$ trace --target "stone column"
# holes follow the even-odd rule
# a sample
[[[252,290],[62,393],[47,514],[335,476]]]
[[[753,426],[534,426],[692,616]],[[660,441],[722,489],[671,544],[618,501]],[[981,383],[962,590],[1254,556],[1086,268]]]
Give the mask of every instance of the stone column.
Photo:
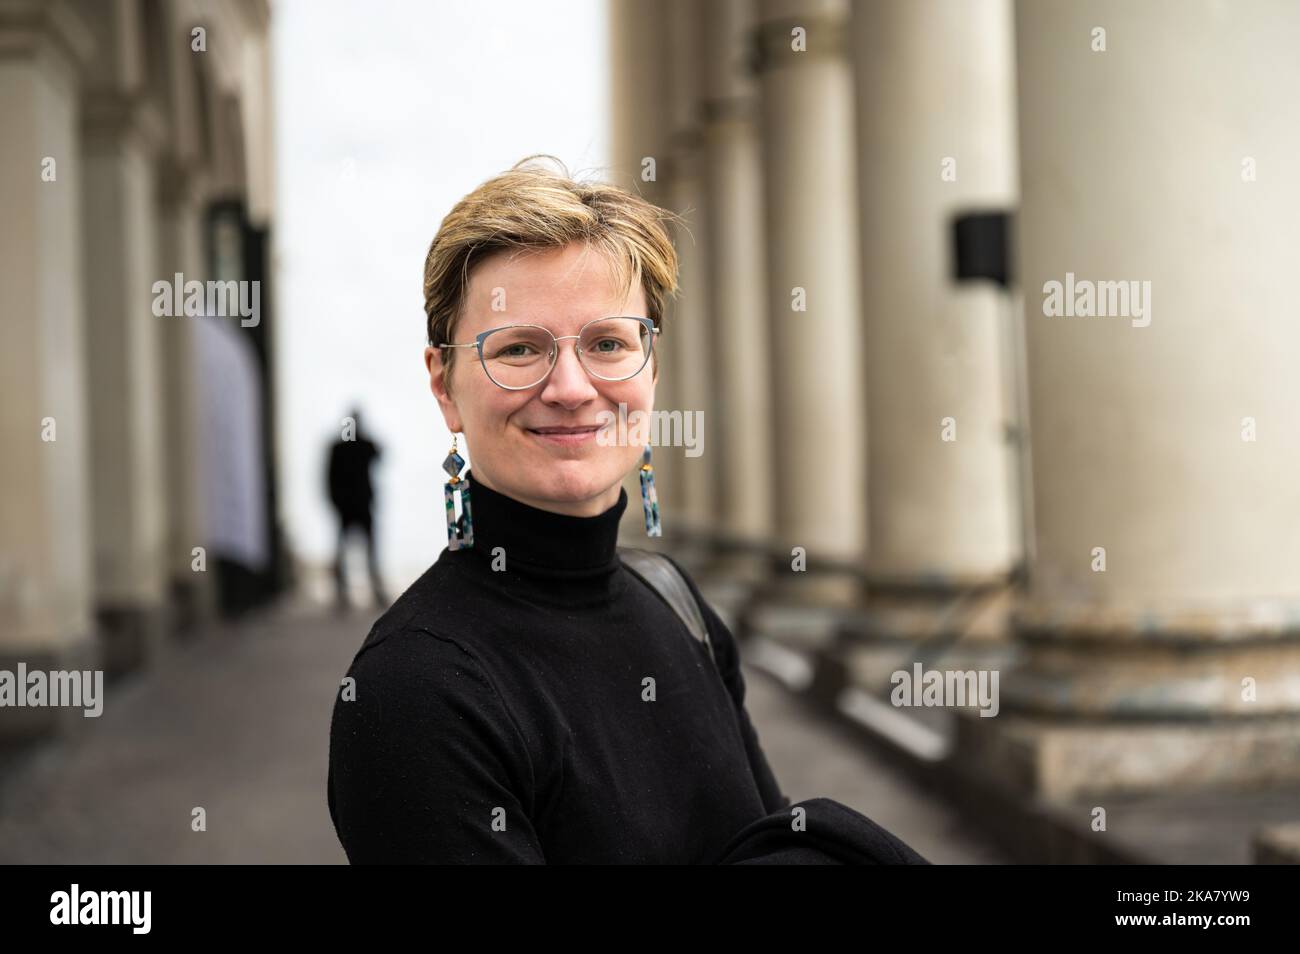
[[[771,385],[765,281],[761,151],[757,126],[757,91],[752,69],[753,0],[726,0],[697,8],[702,85],[701,124],[707,251],[710,263],[709,300],[712,364],[717,409],[706,427],[702,450],[714,455],[718,495],[717,525],[725,551],[707,582],[708,597],[715,608],[734,613],[771,571],[767,553],[774,528]]]
[[[140,62],[132,58],[139,42],[137,21],[119,15],[117,5],[83,5],[102,44],[92,67],[90,86],[83,100],[82,134],[83,272],[89,326],[89,377],[94,435],[92,445],[96,596],[109,673],[118,673],[149,662],[165,633],[166,525],[168,488],[165,482],[163,387],[160,338],[164,322],[186,319],[155,316],[153,284],[164,277],[157,256],[155,151],[161,138],[162,118],[144,95]]]
[[[680,260],[679,293],[674,302],[665,335],[675,372],[674,405],[659,403],[661,410],[680,413],[683,423],[682,444],[657,448],[656,455],[672,459],[677,470],[675,509],[665,510],[664,519],[674,518],[681,529],[685,530],[692,545],[679,553],[696,568],[702,567],[717,529],[719,451],[710,445],[711,424],[715,423],[713,343],[710,289],[712,276],[707,208],[711,200],[705,188],[701,123],[700,40],[698,11],[692,0],[671,0],[663,8],[669,22],[665,52],[668,58],[667,77],[669,158],[667,180],[669,207],[683,219],[675,231],[675,243]],[[695,448],[683,446],[689,436]],[[698,433],[688,433],[687,423]]]
[[[1003,680],[1003,717],[967,724],[966,755],[1032,790],[1049,794],[1215,784],[1258,784],[1300,777],[1300,430],[1300,377],[1294,369],[1300,338],[1289,279],[1300,256],[1300,184],[1291,167],[1300,151],[1300,8],[1284,1],[1252,3],[1249,12],[1207,0],[1105,1],[1086,5],[1028,2],[1016,6],[1022,194],[1019,239],[1025,297],[1036,538],[1029,596],[1016,618],[1027,665]]]
[[[1004,622],[1009,574],[1020,554],[1015,459],[1007,438],[1011,412],[1003,345],[1009,338],[1009,299],[989,282],[974,287],[954,281],[953,218],[967,211],[1014,208],[1017,189],[1014,113],[1015,92],[1011,1],[1003,0],[860,0],[854,4],[852,38],[855,62],[867,387],[871,609],[857,626],[858,632],[897,640],[925,636],[941,625],[961,631],[990,610]],[[964,596],[962,612],[947,612]]]
[[[670,203],[665,175],[668,156],[666,83],[668,62],[665,50],[667,22],[660,0],[610,0],[610,22],[612,182],[666,208]],[[681,457],[652,448],[656,488],[663,513],[664,539],[646,538],[637,470],[629,474],[624,485],[630,500],[621,525],[621,534],[631,545],[654,548],[679,531]],[[680,407],[675,384],[678,371],[672,358],[675,328],[668,322],[656,345],[659,371],[655,394],[657,408]]]
[[[805,605],[800,618],[808,619],[816,604],[850,604],[858,595],[858,579],[848,572],[816,572],[820,566],[860,564],[866,549],[865,410],[859,274],[860,266],[852,74],[846,53],[848,4],[834,0],[762,0],[756,41],[762,139],[767,278],[766,287],[772,378],[771,413],[776,534],[782,570],[780,596]],[[795,547],[807,558],[807,571],[791,570]]]
[[[5,340],[0,350],[0,576],[0,669],[16,674],[19,662],[31,670],[99,668],[99,658],[93,631],[90,493],[90,416],[85,380],[84,300],[80,283],[82,214],[80,204],[79,69],[94,48],[87,25],[64,8],[36,2],[0,7],[0,200],[5,225],[0,230],[0,314]],[[5,708],[0,716],[0,741],[30,736],[60,725],[70,728],[88,723],[80,709],[43,707]]]
[[[215,592],[206,558],[196,566],[194,548],[206,546],[202,476],[200,469],[202,432],[199,409],[199,355],[195,317],[159,318],[163,369],[167,521],[166,568],[178,628],[187,634],[213,615],[215,607]],[[159,216],[160,270],[164,280],[180,272],[184,281],[209,279],[204,260],[202,187],[197,174],[185,164],[169,159],[160,168]]]
[[[753,16],[753,0],[729,0],[699,8],[704,96],[702,122],[705,190],[710,199],[705,210],[711,263],[710,302],[719,403],[716,421],[708,433],[721,470],[720,483],[725,489],[719,508],[719,521],[725,537],[740,544],[768,543],[773,529],[771,397],[764,267],[763,186],[755,83],[748,64]]]

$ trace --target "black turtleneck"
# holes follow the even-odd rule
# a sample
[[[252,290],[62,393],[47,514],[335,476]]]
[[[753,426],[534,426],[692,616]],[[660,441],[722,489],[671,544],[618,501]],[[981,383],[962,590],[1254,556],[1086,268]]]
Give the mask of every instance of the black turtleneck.
[[[356,682],[353,700],[346,681],[335,704],[330,737],[329,810],[349,861],[455,863],[712,863],[738,832],[789,803],[777,785],[743,705],[745,688],[733,637],[713,610],[700,600],[718,660],[717,667],[669,606],[622,565],[615,548],[627,494],[602,515],[575,517],[538,509],[472,481],[473,547],[448,550],[375,622],[346,673]]]

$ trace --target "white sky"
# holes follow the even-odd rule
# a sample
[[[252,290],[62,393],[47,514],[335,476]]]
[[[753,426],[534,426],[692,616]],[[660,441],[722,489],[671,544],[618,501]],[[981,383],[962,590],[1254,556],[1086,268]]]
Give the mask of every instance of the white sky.
[[[275,0],[273,34],[277,210],[275,219],[276,337],[281,504],[291,547],[306,561],[331,559],[336,528],[324,489],[324,453],[354,401],[362,408],[365,427],[385,450],[376,471],[378,531],[387,586],[394,598],[433,562],[446,543],[441,463],[452,444],[423,369],[422,264],[441,219],[466,192],[531,153],[554,153],[578,176],[609,164],[607,15],[604,0],[541,3],[516,0],[406,0]]]

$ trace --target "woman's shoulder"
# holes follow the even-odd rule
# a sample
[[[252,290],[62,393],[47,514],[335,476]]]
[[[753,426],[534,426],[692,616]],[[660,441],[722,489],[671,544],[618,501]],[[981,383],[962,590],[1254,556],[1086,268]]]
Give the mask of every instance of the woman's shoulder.
[[[452,611],[460,603],[467,585],[471,582],[451,552],[445,549],[437,560],[428,567],[415,581],[410,584],[376,620],[371,635],[376,640],[398,631],[413,627],[417,629],[428,624],[433,619]]]
[[[459,587],[454,567],[444,559],[431,565],[371,626],[353,658],[350,670],[357,668],[363,659],[367,668],[381,672],[388,669],[403,669],[415,663],[441,662],[446,663],[458,662],[472,669],[478,662],[466,640],[451,635],[458,627],[442,625],[458,603]]]
[[[369,712],[383,724],[395,729],[407,724],[436,724],[467,708],[498,707],[501,703],[495,681],[472,650],[463,641],[427,628],[406,626],[371,634],[354,657],[345,677],[358,712]]]
[[[499,681],[465,640],[418,621],[391,621],[387,623],[378,620],[349,664],[335,703],[332,733],[342,738],[357,737],[388,740],[383,744],[397,747],[457,725],[474,735],[514,733],[507,706],[498,689]]]

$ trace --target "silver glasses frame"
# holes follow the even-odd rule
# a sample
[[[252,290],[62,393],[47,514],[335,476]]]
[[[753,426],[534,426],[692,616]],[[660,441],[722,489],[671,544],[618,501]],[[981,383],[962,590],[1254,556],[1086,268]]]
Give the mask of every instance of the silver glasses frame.
[[[629,380],[642,372],[649,363],[655,352],[654,338],[661,333],[661,329],[655,326],[652,318],[627,315],[597,317],[583,324],[577,335],[556,336],[543,326],[529,323],[519,323],[491,328],[477,335],[474,341],[463,343],[447,343],[436,345],[439,349],[472,347],[476,349],[483,370],[492,383],[505,390],[527,390],[544,383],[553,371],[558,362],[559,342],[569,338],[581,340],[582,334],[589,325],[614,318],[629,318],[640,322],[648,329],[650,336],[650,347],[641,366],[631,374],[615,378],[608,378],[593,372],[582,359],[582,352],[575,340],[575,352],[580,364],[590,377],[605,381],[620,381]],[[529,385],[513,387],[503,385],[495,379],[487,368],[483,350],[483,341],[494,332],[516,327],[536,328],[547,333],[553,340],[549,367],[539,380]]]

